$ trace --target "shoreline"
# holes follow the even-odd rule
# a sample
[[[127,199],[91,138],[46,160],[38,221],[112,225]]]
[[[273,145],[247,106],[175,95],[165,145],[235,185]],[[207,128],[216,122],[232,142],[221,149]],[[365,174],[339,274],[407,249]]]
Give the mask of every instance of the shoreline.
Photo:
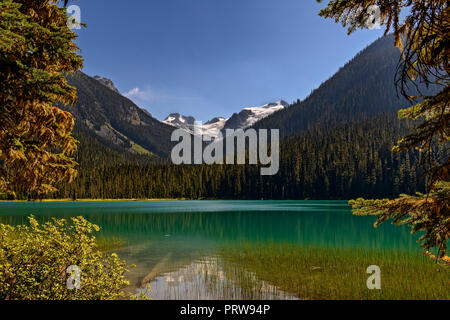
[[[31,200],[0,200],[0,203],[16,203],[37,202],[137,202],[142,201],[140,202],[162,201],[186,201],[191,199],[186,199],[180,198],[178,199],[79,199],[75,200],[71,199],[53,199]]]
[[[177,198],[159,198],[149,199],[145,198],[141,199],[140,198],[126,199],[92,199],[88,198],[86,199],[60,199],[22,200],[0,200],[0,203],[22,203],[33,202],[40,203],[75,202],[155,202],[159,201],[163,202],[178,201],[340,201],[344,201],[348,203],[349,199],[285,199],[281,200],[277,199],[222,199],[207,198],[201,199]]]

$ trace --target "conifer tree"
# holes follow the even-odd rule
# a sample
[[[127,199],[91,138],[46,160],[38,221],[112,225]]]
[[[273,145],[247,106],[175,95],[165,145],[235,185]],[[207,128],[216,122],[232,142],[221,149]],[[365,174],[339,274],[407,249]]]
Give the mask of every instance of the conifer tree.
[[[450,88],[448,52],[450,39],[450,12],[448,0],[332,0],[319,14],[326,18],[332,18],[348,27],[349,34],[360,28],[370,27],[375,23],[385,26],[385,34],[393,30],[395,38],[395,45],[402,51],[402,57],[398,65],[396,76],[396,84],[399,92],[412,103],[410,108],[399,110],[399,117],[403,119],[420,120],[420,124],[414,128],[413,132],[401,139],[392,151],[399,152],[414,148],[420,151],[422,168],[425,174],[427,186],[427,194],[418,194],[414,196],[403,195],[393,200],[368,200],[360,199],[350,202],[356,215],[379,215],[376,226],[391,218],[395,224],[408,224],[412,226],[412,232],[421,231],[426,232],[421,238],[423,249],[438,248],[438,258],[445,255],[450,234],[450,172],[449,151],[450,129]],[[426,95],[421,88],[421,84],[437,87],[437,94],[430,96]],[[402,10],[406,13],[406,18],[401,19]]]
[[[76,149],[76,141],[71,134],[74,123],[73,115],[58,108],[61,104],[67,105],[76,103],[76,89],[68,85],[65,78],[67,74],[79,70],[82,66],[82,58],[77,53],[78,49],[74,41],[77,35],[67,28],[67,18],[66,9],[59,7],[57,0],[1,0],[0,5],[0,193],[14,194],[18,191],[40,195],[55,190],[55,183],[65,180],[70,181],[76,176],[75,162],[71,156]]]

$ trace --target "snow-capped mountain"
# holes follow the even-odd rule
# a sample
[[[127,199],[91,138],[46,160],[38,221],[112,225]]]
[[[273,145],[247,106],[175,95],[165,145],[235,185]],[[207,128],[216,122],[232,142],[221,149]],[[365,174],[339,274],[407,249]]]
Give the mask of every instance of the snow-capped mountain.
[[[187,131],[192,134],[194,134],[195,117],[189,116],[184,116],[177,113],[172,113],[162,122],[171,125],[175,127],[183,129]],[[202,130],[203,135],[208,135],[213,137],[217,136],[224,126],[227,119],[221,117],[217,117],[207,122],[201,126],[198,130]]]
[[[244,108],[241,112],[233,114],[231,118],[217,117],[203,124],[201,128],[203,134],[212,137],[217,137],[220,131],[227,129],[245,129],[251,127],[257,122],[269,116],[274,113],[287,107],[289,104],[282,100],[280,101],[266,104],[262,106]],[[169,115],[163,122],[178,128],[181,128],[191,133],[194,133],[195,118],[188,116],[184,116],[177,113]]]
[[[191,133],[193,133],[194,130],[195,118],[191,116],[184,116],[177,113],[172,113],[162,122],[171,125],[175,127],[183,129]]]
[[[217,137],[219,133],[224,127],[228,119],[221,117],[217,117],[205,123],[202,127],[203,135],[205,135],[211,137]]]
[[[256,107],[251,107],[245,108],[239,113],[233,114],[231,118],[227,120],[227,121],[223,129],[244,129],[248,128],[252,126],[257,122],[267,117],[276,112],[284,109],[288,107],[288,103],[282,100],[280,101],[266,104],[262,106]]]

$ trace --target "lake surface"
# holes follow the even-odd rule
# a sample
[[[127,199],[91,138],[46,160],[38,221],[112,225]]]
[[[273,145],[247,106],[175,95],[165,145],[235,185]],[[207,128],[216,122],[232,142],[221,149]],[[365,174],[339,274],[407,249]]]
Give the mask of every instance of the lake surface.
[[[386,223],[376,229],[372,227],[376,217],[356,217],[351,214],[351,210],[346,201],[153,201],[148,202],[132,201],[86,202],[0,203],[0,223],[16,225],[27,223],[29,215],[35,215],[39,221],[47,221],[53,217],[62,218],[82,216],[101,227],[98,237],[109,239],[119,239],[125,243],[120,249],[115,250],[121,258],[136,266],[128,276],[132,283],[132,289],[136,291],[144,282],[152,285],[152,299],[199,299],[240,298],[238,290],[230,297],[217,296],[217,291],[208,290],[206,275],[214,274],[216,278],[215,285],[226,286],[226,280],[215,252],[222,247],[234,247],[244,244],[286,243],[337,248],[390,249],[405,251],[415,251],[420,250],[416,242],[418,237],[410,235],[409,227],[397,227]],[[293,298],[286,293],[278,292],[268,284],[264,284],[268,293],[264,298]]]

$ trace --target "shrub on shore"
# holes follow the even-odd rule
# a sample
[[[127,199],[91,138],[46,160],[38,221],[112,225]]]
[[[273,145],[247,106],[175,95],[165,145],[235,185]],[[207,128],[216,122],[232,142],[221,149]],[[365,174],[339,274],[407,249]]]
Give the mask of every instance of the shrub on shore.
[[[50,222],[40,225],[32,215],[29,219],[29,225],[12,226],[0,224],[0,299],[5,300],[109,300],[121,298],[124,294],[123,289],[129,285],[124,273],[128,272],[126,264],[115,254],[106,254],[98,248],[93,232],[99,231],[99,227],[89,222],[82,217],[72,218],[70,223],[64,219],[54,219]]]

